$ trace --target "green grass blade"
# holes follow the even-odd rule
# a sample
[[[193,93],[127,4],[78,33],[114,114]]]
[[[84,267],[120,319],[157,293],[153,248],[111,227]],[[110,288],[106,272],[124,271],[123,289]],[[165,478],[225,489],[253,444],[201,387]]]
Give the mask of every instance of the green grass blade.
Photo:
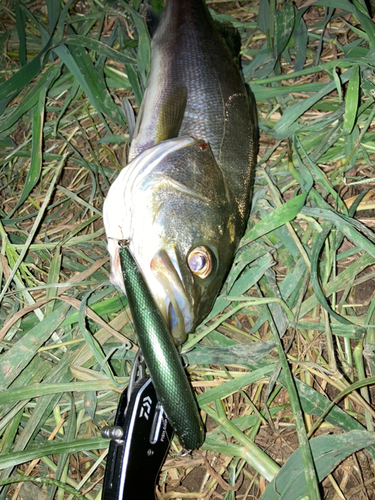
[[[47,207],[51,198],[55,185],[65,163],[65,158],[63,157],[60,164],[57,168],[46,195],[45,199],[32,228],[27,240],[24,245],[17,261],[13,267],[9,277],[6,282],[0,294],[0,304],[6,292],[9,285],[15,276],[18,269],[29,248],[29,246],[38,228]]]
[[[300,125],[296,121],[300,118],[303,113],[309,109],[323,97],[334,90],[336,86],[336,82],[330,82],[320,91],[317,92],[310,97],[287,108],[280,120],[278,122],[272,130],[272,135],[277,139],[283,139],[288,137],[298,130],[300,130]],[[344,84],[348,80],[351,72],[350,68],[343,76],[342,80]]]
[[[134,23],[137,31],[138,37],[137,65],[137,69],[144,87],[146,84],[148,75],[150,67],[150,59],[151,55],[150,50],[150,38],[146,24],[143,17],[140,15],[126,3],[122,0],[120,0],[120,3],[125,10],[129,12],[132,17]]]
[[[345,111],[343,119],[343,135],[347,136],[352,132],[354,125],[356,121],[359,101],[360,77],[359,66],[353,68],[352,73],[349,80],[348,85],[345,102]]]
[[[19,93],[23,88],[27,85],[40,73],[44,66],[44,59],[52,44],[51,38],[48,43],[35,58],[24,66],[14,75],[0,86],[0,117],[7,106]]]
[[[35,85],[30,91],[26,99],[23,99],[19,105],[9,114],[4,114],[4,118],[0,117],[0,131],[6,131],[10,128],[27,112],[33,107],[38,104],[41,94],[45,88],[50,88],[50,86],[60,72],[60,68],[55,66],[50,66],[43,74]]]
[[[303,207],[300,213],[322,218],[329,221],[336,226],[338,230],[346,235],[353,242],[374,257],[375,257],[375,234],[365,226],[361,224],[354,219],[348,218],[338,214],[333,211],[328,210]]]
[[[272,373],[274,369],[274,366],[270,366],[264,367],[242,376],[229,381],[217,387],[210,389],[197,397],[198,404],[201,406],[218,399],[224,398],[235,392]]]
[[[119,125],[124,125],[123,118],[118,108],[114,103],[110,95],[105,86],[104,79],[102,73],[96,70],[89,56],[85,50],[81,45],[70,47],[70,52],[63,44],[54,50],[62,59],[65,64],[80,84],[101,117],[104,123],[106,122],[100,113],[106,114],[109,118]]]
[[[14,467],[23,463],[28,462],[37,458],[52,455],[57,455],[63,453],[69,453],[82,452],[91,450],[104,449],[109,446],[109,440],[102,438],[91,438],[87,439],[75,440],[68,442],[48,442],[39,446],[35,449],[27,450],[8,454],[0,456],[0,468]]]
[[[274,341],[260,341],[258,342],[249,342],[220,347],[198,345],[191,351],[183,354],[188,360],[189,364],[210,365],[216,364],[229,365],[247,365],[250,360],[254,362],[268,354],[275,346]],[[202,397],[208,393],[206,392],[197,397]]]
[[[352,263],[349,267],[332,279],[325,285],[324,290],[325,297],[330,297],[334,293],[342,290],[350,277],[355,276],[375,262],[375,258],[367,254],[363,254]],[[305,300],[302,305],[300,311],[300,316],[301,318],[315,307],[319,302],[316,296],[312,295]],[[363,328],[359,328],[359,331],[363,332]]]
[[[4,389],[8,387],[28,364],[35,355],[37,350],[52,334],[54,330],[58,328],[64,319],[67,311],[70,306],[63,302],[51,315],[47,317],[31,330],[22,338],[6,353],[1,355],[0,359],[0,363],[3,369],[0,375],[0,386]]]
[[[353,453],[359,450],[375,443],[375,435],[366,431],[353,431],[345,435],[323,436],[315,438],[311,442],[311,446],[315,464],[320,481],[336,468],[340,462]],[[261,497],[261,500],[298,500],[308,495],[308,490],[306,486],[304,471],[302,466],[300,450],[297,450],[290,458],[278,475],[269,485]]]
[[[41,90],[39,94],[37,103],[33,109],[32,116],[32,148],[30,165],[26,179],[19,201],[14,209],[13,213],[22,205],[37,183],[40,176],[42,165],[42,137],[44,117],[44,108],[47,89],[45,85]],[[10,217],[13,216],[11,212]]]
[[[80,35],[67,35],[61,42],[69,46],[86,47],[89,51],[94,51],[112,60],[122,64],[135,64],[136,60],[128,54],[119,52],[108,45],[98,40],[96,40]]]
[[[48,30],[50,34],[51,35],[52,35],[55,29],[61,13],[61,5],[59,1],[60,0],[46,0],[46,4],[48,13]]]
[[[285,49],[293,32],[295,20],[295,16],[294,7],[293,3],[286,3],[282,9],[276,10],[275,15],[275,47],[277,52],[277,56],[280,56]]]
[[[319,256],[325,241],[328,236],[330,232],[330,229],[326,229],[321,232],[316,239],[313,249],[312,253],[311,262],[311,278],[312,284],[316,298],[325,310],[339,322],[346,325],[351,323],[331,309],[322,291],[319,273]]]
[[[278,326],[275,325],[274,321],[266,305],[266,311],[275,342],[285,382],[288,392],[295,422],[303,465],[302,469],[307,488],[307,493],[310,500],[320,500],[320,496],[318,480],[310,442],[308,440],[304,421],[295,381],[292,375],[284,350],[281,340],[281,333]]]
[[[219,416],[209,405],[205,405],[203,408],[206,413],[215,421],[228,430],[239,442],[245,448],[248,462],[261,474],[269,480],[271,480],[279,473],[279,467],[266,453],[257,446],[231,422],[224,417]]]
[[[301,210],[305,202],[307,193],[304,193],[282,205],[260,221],[256,226],[246,233],[240,245],[245,245],[270,232],[290,221],[294,219]]]
[[[27,58],[26,53],[27,55],[26,42],[26,35],[25,28],[26,18],[24,12],[20,7],[20,2],[17,0],[14,2],[14,6],[16,17],[16,22],[17,30],[19,41],[19,55],[21,66],[25,66],[27,62]]]
[[[64,436],[63,440],[66,442],[71,442],[75,438],[76,430],[76,412],[74,406],[74,401],[73,396],[74,395],[70,394],[71,405],[71,409],[68,420],[67,425],[64,432]],[[66,469],[69,463],[70,452],[66,452],[59,455],[58,460],[57,467],[55,475],[56,480],[61,480],[64,473],[64,483],[66,480]],[[53,486],[50,491],[49,496],[50,500],[54,498],[57,486]],[[63,495],[65,491],[62,490],[57,493],[57,498],[61,499],[61,494]]]
[[[18,389],[9,389],[0,393],[0,404],[11,404],[23,400],[44,396],[69,392],[69,390],[82,392],[85,391],[95,391],[115,389],[114,384],[104,376],[94,381],[50,384],[37,384]]]

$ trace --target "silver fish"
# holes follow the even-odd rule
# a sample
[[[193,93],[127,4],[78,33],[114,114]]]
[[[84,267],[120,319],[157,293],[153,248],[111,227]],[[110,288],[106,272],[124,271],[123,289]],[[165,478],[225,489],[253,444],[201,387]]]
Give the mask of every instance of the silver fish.
[[[202,0],[167,0],[165,11],[151,43],[151,68],[147,86],[137,120],[129,156],[131,161],[111,186],[104,204],[103,215],[111,261],[111,280],[124,290],[117,240],[129,239],[130,248],[169,327],[177,345],[207,316],[231,266],[236,249],[245,229],[249,213],[251,184],[257,150],[257,115],[254,99],[244,84],[234,51],[229,49],[225,39],[232,33],[227,27],[218,30]]]

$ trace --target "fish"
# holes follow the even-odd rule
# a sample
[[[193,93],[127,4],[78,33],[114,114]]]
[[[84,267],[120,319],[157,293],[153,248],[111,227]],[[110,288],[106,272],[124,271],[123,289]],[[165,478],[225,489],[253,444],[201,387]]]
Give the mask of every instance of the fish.
[[[244,81],[240,70],[238,53],[239,35],[234,29],[214,22],[203,0],[167,0],[161,19],[151,42],[151,67],[142,103],[137,117],[129,154],[129,163],[120,173],[110,188],[103,206],[103,216],[111,263],[111,281],[125,291],[119,253],[118,240],[127,240],[132,254],[135,258],[176,345],[180,346],[209,313],[231,267],[238,244],[245,231],[250,209],[251,191],[258,145],[258,128],[256,104],[253,95]]]

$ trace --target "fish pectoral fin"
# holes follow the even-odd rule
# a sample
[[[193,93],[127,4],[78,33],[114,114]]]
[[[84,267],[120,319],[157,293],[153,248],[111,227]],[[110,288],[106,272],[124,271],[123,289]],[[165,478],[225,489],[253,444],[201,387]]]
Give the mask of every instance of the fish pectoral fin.
[[[238,31],[230,22],[214,21],[214,25],[216,29],[220,34],[225,44],[229,50],[235,61],[239,64],[240,62],[241,38]]]
[[[147,27],[151,38],[154,36],[160,24],[161,20],[161,14],[162,6],[160,9],[156,10],[155,9],[155,4],[154,7],[151,6],[146,4],[144,7],[145,7],[143,17],[145,18]],[[154,2],[154,4],[158,3]]]
[[[156,129],[156,138],[155,142],[158,143],[178,136],[186,108],[187,96],[187,88],[183,85],[176,85],[168,94],[163,101],[160,111],[160,114]]]
[[[204,195],[204,194],[193,189],[168,176],[168,175],[163,174],[162,177],[164,182],[171,186],[175,189],[186,195],[191,196],[196,199],[199,199],[204,202],[209,204],[213,201],[208,197]]]
[[[131,140],[132,140],[136,139],[139,133],[144,113],[145,105],[147,99],[148,89],[147,87],[146,87],[141,105],[135,122],[135,126],[132,132],[132,135]]]
[[[130,142],[133,138],[133,137],[135,129],[135,119],[134,110],[131,105],[129,100],[127,99],[121,99],[121,108],[125,115],[128,126]]]

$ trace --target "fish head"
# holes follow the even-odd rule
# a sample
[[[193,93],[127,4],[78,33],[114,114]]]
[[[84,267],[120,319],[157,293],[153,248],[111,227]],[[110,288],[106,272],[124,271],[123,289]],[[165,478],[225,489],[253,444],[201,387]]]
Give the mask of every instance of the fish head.
[[[191,332],[208,314],[229,270],[238,241],[236,204],[207,142],[187,137],[181,137],[162,142],[148,149],[135,158],[112,185],[105,202],[103,214],[108,240],[108,248],[111,255],[112,281],[123,289],[122,273],[119,260],[117,239],[127,239],[132,253],[142,271],[149,288],[166,322],[177,345],[185,341],[187,333]]]

